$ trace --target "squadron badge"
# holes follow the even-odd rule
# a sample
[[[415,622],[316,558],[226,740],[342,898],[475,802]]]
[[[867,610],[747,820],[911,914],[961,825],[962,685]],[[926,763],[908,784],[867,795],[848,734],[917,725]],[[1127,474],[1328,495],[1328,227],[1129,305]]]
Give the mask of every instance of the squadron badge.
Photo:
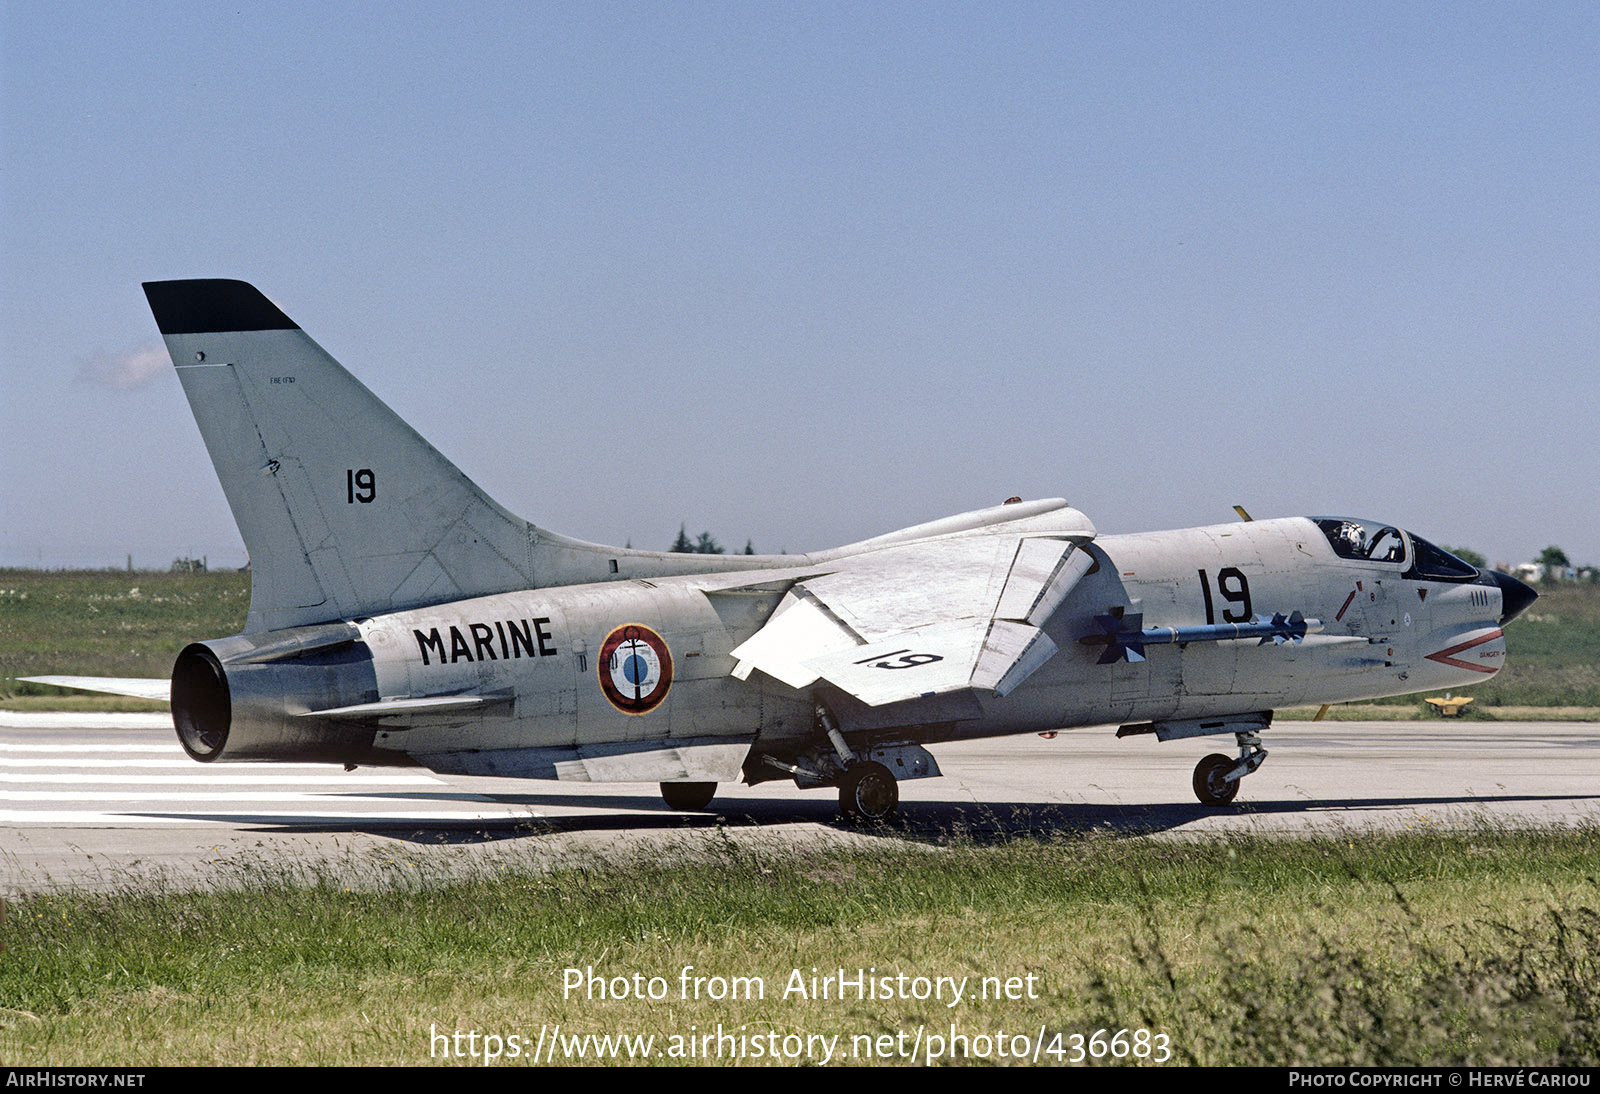
[[[629,715],[642,715],[657,707],[665,698],[672,684],[673,665],[670,651],[664,639],[652,629],[641,624],[626,624],[613,630],[604,641],[597,660],[599,682],[606,697],[615,707]]]

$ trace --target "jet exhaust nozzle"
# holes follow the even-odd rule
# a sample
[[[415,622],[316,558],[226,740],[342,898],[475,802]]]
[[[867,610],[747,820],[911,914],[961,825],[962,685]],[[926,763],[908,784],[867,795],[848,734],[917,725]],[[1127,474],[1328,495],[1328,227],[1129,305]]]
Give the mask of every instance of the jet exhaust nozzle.
[[[232,704],[226,674],[219,660],[204,644],[195,643],[184,649],[175,663],[171,688],[171,704],[180,742],[192,758],[209,763],[219,756],[227,742],[232,719]]]
[[[240,761],[366,762],[370,759],[377,726],[373,721],[310,716],[306,713],[375,702],[379,698],[371,655],[352,626],[339,624],[233,637],[191,644],[180,653],[174,665],[170,692],[174,723],[181,745],[192,758],[201,762]]]

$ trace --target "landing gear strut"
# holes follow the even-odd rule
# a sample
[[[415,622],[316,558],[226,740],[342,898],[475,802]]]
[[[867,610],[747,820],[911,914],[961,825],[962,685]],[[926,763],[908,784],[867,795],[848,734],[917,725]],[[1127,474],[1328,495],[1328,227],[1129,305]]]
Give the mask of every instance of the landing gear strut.
[[[1211,806],[1221,806],[1230,803],[1237,795],[1240,781],[1244,776],[1254,772],[1266,758],[1268,752],[1261,744],[1259,734],[1253,730],[1234,733],[1239,747],[1239,757],[1234,759],[1219,753],[1209,754],[1197,764],[1193,777],[1194,791],[1200,803]]]
[[[899,803],[898,781],[893,771],[882,763],[860,757],[850,748],[839,727],[837,720],[824,704],[817,702],[815,709],[817,724],[833,748],[837,766],[844,769],[837,779],[841,812],[848,823],[859,826],[871,826],[885,823],[894,815]]]

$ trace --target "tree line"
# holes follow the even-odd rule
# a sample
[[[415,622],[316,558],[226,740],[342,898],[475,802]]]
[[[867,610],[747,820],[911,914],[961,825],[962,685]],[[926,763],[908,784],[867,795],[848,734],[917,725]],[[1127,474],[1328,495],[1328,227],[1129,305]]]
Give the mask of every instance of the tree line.
[[[707,531],[702,531],[696,539],[691,539],[686,533],[686,524],[681,524],[679,534],[667,550],[674,553],[723,554],[727,553],[724,547]],[[747,539],[747,543],[740,553],[747,555],[755,554],[752,541]]]
[[[1600,566],[1576,567],[1563,549],[1556,545],[1550,545],[1540,551],[1533,561],[1541,567],[1542,574],[1541,581],[1546,584],[1553,584],[1562,581],[1586,581],[1592,583],[1600,583]],[[1446,546],[1445,550],[1466,562],[1481,569],[1491,569],[1484,554],[1468,548]]]

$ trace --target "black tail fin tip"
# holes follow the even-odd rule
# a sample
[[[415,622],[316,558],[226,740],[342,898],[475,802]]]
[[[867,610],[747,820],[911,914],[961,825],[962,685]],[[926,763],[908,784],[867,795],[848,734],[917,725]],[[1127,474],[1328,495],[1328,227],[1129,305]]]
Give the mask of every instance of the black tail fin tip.
[[[298,330],[297,325],[255,287],[243,281],[224,279],[192,279],[143,283],[143,287],[159,329],[163,335],[268,330]]]

